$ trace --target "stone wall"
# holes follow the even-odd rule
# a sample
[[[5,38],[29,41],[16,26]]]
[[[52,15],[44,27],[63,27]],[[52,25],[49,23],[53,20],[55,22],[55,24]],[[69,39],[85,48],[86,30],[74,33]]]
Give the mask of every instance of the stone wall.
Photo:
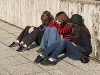
[[[83,16],[84,18],[84,22],[89,29],[92,37],[91,40],[92,38],[91,43],[92,41],[93,53],[90,55],[93,56],[98,59],[100,60],[100,2],[98,1],[92,1],[94,0],[90,1],[82,1],[84,0],[80,1],[82,0],[78,0],[75,2],[74,0],[70,0],[68,4],[69,4],[69,11],[68,9],[69,12],[68,13],[70,17],[71,15],[77,13]]]
[[[49,11],[55,16],[56,13],[60,11],[65,11],[70,18],[72,14],[76,14],[77,13],[83,16],[84,20],[84,22],[89,29],[91,33],[92,37],[92,42],[91,40],[93,47],[93,51],[91,55],[92,56],[95,58],[99,59],[100,61],[100,0],[0,0],[0,19],[10,23],[19,27],[23,28],[28,25],[39,26],[41,23],[40,17],[43,11],[47,10]]]

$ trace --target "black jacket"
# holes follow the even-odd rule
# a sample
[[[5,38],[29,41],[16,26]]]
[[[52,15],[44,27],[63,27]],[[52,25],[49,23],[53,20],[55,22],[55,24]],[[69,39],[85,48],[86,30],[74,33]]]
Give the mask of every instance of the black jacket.
[[[77,41],[77,46],[76,47],[84,54],[88,55],[93,52],[92,51],[91,39],[89,35],[86,31],[80,31],[79,33],[79,37]]]

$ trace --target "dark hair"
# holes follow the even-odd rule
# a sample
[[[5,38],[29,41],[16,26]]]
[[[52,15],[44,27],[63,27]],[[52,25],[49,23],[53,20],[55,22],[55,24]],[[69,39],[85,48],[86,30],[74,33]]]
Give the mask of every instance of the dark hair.
[[[79,31],[86,31],[89,35],[91,39],[91,37],[90,33],[88,29],[85,25],[80,25],[73,23],[71,23],[72,27],[72,31],[74,28],[74,34],[72,36],[73,41],[76,45],[78,43],[76,43],[79,36]]]
[[[53,21],[54,19],[53,15],[50,15],[52,14],[48,11],[44,11],[41,16],[42,23],[46,25],[48,25],[48,23]]]
[[[65,12],[61,11],[60,13],[59,11],[56,15],[55,20],[60,19],[62,23],[61,22],[62,26],[64,26],[69,22],[69,18],[66,14]]]

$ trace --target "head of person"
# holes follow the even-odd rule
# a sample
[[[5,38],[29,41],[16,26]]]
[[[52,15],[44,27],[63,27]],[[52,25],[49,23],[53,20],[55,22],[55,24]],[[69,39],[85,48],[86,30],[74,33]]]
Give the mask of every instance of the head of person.
[[[53,21],[54,19],[53,15],[50,15],[52,14],[48,11],[44,11],[41,16],[42,23],[46,25],[48,25],[48,23]]]
[[[65,26],[68,22],[69,24],[69,18],[66,14],[65,12],[61,11],[62,12],[58,12],[55,17],[55,21],[62,26]]]
[[[79,33],[81,31],[85,31],[89,34],[90,38],[91,38],[91,37],[90,33],[88,29],[84,24],[84,20],[81,15],[77,14],[73,14],[70,20],[70,23],[74,31],[74,36],[73,34],[74,41],[77,41],[77,39],[79,36],[78,32]]]

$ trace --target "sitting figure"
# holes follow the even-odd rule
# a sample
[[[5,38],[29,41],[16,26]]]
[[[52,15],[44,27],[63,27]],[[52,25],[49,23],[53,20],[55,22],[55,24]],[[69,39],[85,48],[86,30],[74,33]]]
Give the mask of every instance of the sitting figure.
[[[89,56],[92,52],[91,37],[90,33],[87,27],[84,25],[83,20],[81,15],[76,14],[72,15],[72,16],[70,20],[71,23],[70,23],[72,27],[72,39],[71,41],[67,40],[69,39],[63,38],[57,43],[56,42],[52,44],[44,51],[43,51],[41,55],[38,55],[34,62],[37,63],[41,63],[41,65],[56,65],[57,63],[58,56],[63,52],[65,52],[65,55],[70,58],[74,60],[79,60],[83,63],[87,63],[89,62],[89,58],[88,58]],[[46,57],[50,56],[49,57],[49,58]]]
[[[24,30],[22,31],[18,37],[15,42],[14,42],[8,47],[12,47],[21,46],[15,51],[21,52],[29,49],[28,48],[35,40],[36,44],[40,45],[41,39],[44,33],[44,31],[48,25],[48,23],[53,21],[53,17],[49,11],[44,11],[41,16],[41,18],[42,24],[38,27],[30,26],[26,26]],[[25,42],[24,43],[23,45],[20,45],[21,41]]]
[[[69,23],[69,18],[66,14],[65,12],[61,11],[62,12],[58,12],[55,17],[55,21],[54,22],[50,22],[48,27],[46,28],[43,36],[41,41],[40,48],[40,49],[36,51],[39,53],[41,53],[45,50],[53,43],[57,41],[58,41],[63,38],[63,37],[69,39],[67,40],[71,40],[71,34],[70,36],[71,30],[72,29],[70,24]]]

